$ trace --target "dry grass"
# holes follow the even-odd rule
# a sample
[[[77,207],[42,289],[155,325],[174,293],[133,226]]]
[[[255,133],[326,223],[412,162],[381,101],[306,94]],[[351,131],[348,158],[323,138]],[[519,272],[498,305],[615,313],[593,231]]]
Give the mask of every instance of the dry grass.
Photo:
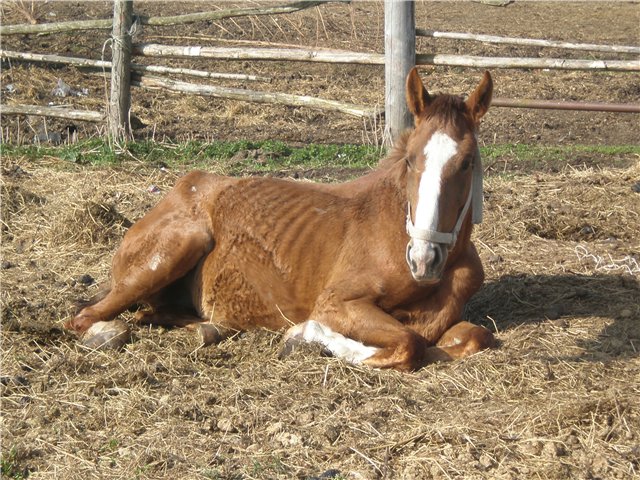
[[[26,21],[30,24],[34,25],[38,23],[39,18],[41,15],[38,8],[38,2],[34,1],[14,0],[10,0],[3,2],[1,9],[3,16],[7,16],[5,15],[20,17],[22,21]]]
[[[362,121],[347,115],[273,105],[253,105],[223,99],[193,98],[173,93],[134,88],[132,95],[132,114],[141,120],[134,132],[137,138],[180,139],[198,138],[271,140],[275,138],[291,142],[353,143],[362,141]],[[135,41],[179,45],[214,45],[280,44],[381,53],[383,49],[383,7],[374,1],[349,4],[332,3],[286,16],[227,19],[223,21],[171,27],[146,27],[138,31]],[[495,9],[471,2],[423,2],[416,5],[417,26],[447,31],[485,32],[490,23],[494,34],[562,39],[595,43],[632,44],[637,39],[638,9],[626,2],[609,2],[605,5],[556,2],[534,5],[514,3],[507,8]],[[242,88],[307,95],[373,106],[383,104],[384,72],[380,66],[274,62],[211,62],[194,59],[163,59],[137,58],[137,62],[231,73],[255,74],[272,78],[272,82],[201,81]],[[633,115],[575,112],[536,111],[515,109],[494,109],[484,120],[483,139],[499,143],[636,143],[637,122]],[[638,103],[638,83],[632,74],[611,72],[520,71],[497,69],[493,73],[497,97]],[[0,75],[2,86],[13,85],[11,91],[3,90],[3,102],[11,104],[67,105],[76,109],[104,111],[106,81],[84,70],[6,61]],[[107,30],[56,35],[8,36],[2,40],[5,49],[99,59],[108,35]],[[422,53],[462,53],[471,55],[584,57],[585,53],[526,47],[500,46],[419,37],[418,50]],[[468,94],[480,79],[480,71],[440,67],[422,70],[429,91]],[[112,2],[86,2],[81,9],[69,9],[64,2],[36,3],[41,22],[110,17],[113,9]],[[3,119],[2,136],[3,141],[31,143],[36,131],[62,132],[69,122],[12,116]],[[135,12],[145,15],[165,15],[234,7],[210,2],[139,2]],[[88,96],[59,98],[50,93],[60,78],[74,89],[88,88]],[[25,22],[23,17],[3,2],[5,24]],[[96,135],[96,125],[81,123],[77,125],[79,138]],[[616,24],[616,29],[600,28],[606,23]],[[379,136],[371,135],[366,141],[380,141]]]
[[[518,220],[505,230],[495,230],[490,236],[491,240],[520,240],[531,234],[545,239],[582,241],[600,240],[614,243],[618,240],[628,240],[636,251],[640,248],[640,240],[636,234],[636,227],[640,221],[640,214],[636,207],[631,186],[640,173],[639,168],[631,168],[621,176],[620,172],[595,169],[577,169],[570,167],[551,178],[535,178],[533,182],[529,177],[497,179],[488,185],[489,201],[488,208],[498,216],[500,226],[515,215]],[[491,198],[493,187],[509,192],[510,201],[504,205],[495,205]],[[618,203],[618,199],[627,197],[629,201]]]
[[[2,478],[261,479],[330,477],[346,479],[603,479],[640,477],[640,342],[638,197],[630,188],[640,177],[640,167],[567,170],[554,175],[531,172],[512,178],[488,176],[485,223],[474,234],[487,272],[486,287],[468,304],[467,317],[496,331],[501,346],[458,363],[432,365],[412,375],[358,368],[324,356],[313,345],[279,361],[280,333],[260,331],[244,334],[211,348],[200,348],[196,338],[185,331],[137,328],[134,341],[119,353],[87,351],[60,327],[77,298],[90,297],[108,277],[110,258],[128,223],[142,216],[160,197],[147,190],[153,184],[165,191],[175,180],[175,174],[137,164],[111,170],[87,169],[47,157],[35,163],[3,159],[2,200],[1,370]],[[183,97],[163,92],[135,90],[133,113],[145,123],[135,132],[140,138],[275,139],[296,142],[379,142],[380,125],[363,126],[359,120],[300,109]],[[489,23],[497,34],[625,44],[637,38],[638,9],[623,2],[585,4],[517,2],[501,10],[470,2],[417,2],[418,26],[440,30],[485,32]],[[278,19],[249,18],[163,29],[145,28],[136,40],[181,44],[227,45],[242,39],[368,51],[382,51],[382,6],[356,1],[350,5],[333,4]],[[491,143],[592,144],[637,142],[637,119],[632,115],[547,112],[495,109],[484,120],[482,138]],[[381,102],[383,75],[381,68],[248,62],[215,63],[216,70],[273,76],[271,84],[246,84],[247,88],[313,95],[372,105]],[[637,102],[639,86],[632,75],[608,73],[495,71],[496,96]],[[3,91],[3,103],[42,104],[51,102],[92,110],[104,108],[104,80],[74,69],[12,64],[0,72],[1,85],[13,84],[15,92]],[[4,48],[96,58],[108,33],[6,37]],[[566,52],[418,39],[420,52],[560,56]],[[39,3],[32,15],[47,21],[108,17],[113,7],[111,2],[90,2],[77,9],[60,2]],[[66,122],[33,118],[3,118],[2,142],[29,143],[39,131],[63,131]],[[429,90],[467,93],[479,79],[456,68],[424,72]],[[202,10],[202,4],[139,2],[139,14],[166,14]],[[60,98],[50,94],[59,77],[75,89],[89,88],[89,96]],[[26,14],[3,2],[3,23],[23,23]],[[79,137],[94,136],[99,127],[78,124]],[[196,61],[176,61],[175,66],[208,69]],[[29,9],[34,2],[13,2]]]
[[[35,164],[18,160],[4,165],[3,216],[3,257],[4,261],[2,299],[2,377],[3,459],[14,474],[29,470],[34,478],[308,478],[337,469],[341,478],[631,478],[639,473],[640,394],[638,349],[640,344],[639,272],[602,268],[578,248],[599,256],[638,258],[637,234],[632,222],[640,210],[628,181],[637,177],[638,165],[626,170],[568,171],[558,175],[521,176],[509,181],[492,175],[486,181],[488,195],[486,220],[475,236],[488,273],[487,285],[468,306],[468,317],[497,331],[502,346],[461,362],[433,365],[411,375],[353,367],[322,355],[313,345],[279,361],[280,334],[261,331],[243,334],[216,347],[200,349],[196,338],[183,330],[136,329],[135,340],[120,353],[87,351],[60,329],[60,321],[70,313],[74,299],[96,292],[96,286],[84,286],[79,277],[88,273],[99,282],[107,280],[110,257],[128,221],[134,221],[160,198],[147,190],[151,184],[167,189],[176,175],[147,167],[103,170],[64,166],[50,158]],[[574,213],[591,201],[584,220],[619,239],[614,242],[591,236],[575,239],[565,233],[573,214],[544,216],[554,201]],[[548,239],[534,234],[528,226],[544,223]],[[593,185],[606,185],[601,196],[592,196]]]

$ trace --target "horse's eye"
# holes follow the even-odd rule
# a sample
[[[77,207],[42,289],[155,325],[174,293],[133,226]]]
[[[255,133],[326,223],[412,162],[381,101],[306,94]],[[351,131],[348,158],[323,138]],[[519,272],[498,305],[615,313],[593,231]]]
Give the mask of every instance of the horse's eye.
[[[469,158],[465,158],[461,166],[462,170],[465,171],[468,169],[471,163],[471,161]]]

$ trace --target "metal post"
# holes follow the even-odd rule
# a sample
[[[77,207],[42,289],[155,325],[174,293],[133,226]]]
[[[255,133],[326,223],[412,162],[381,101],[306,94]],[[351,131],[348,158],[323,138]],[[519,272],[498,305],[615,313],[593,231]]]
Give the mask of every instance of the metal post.
[[[405,93],[405,81],[410,70],[415,64],[416,55],[415,40],[415,18],[413,1],[393,0],[385,0],[385,136],[385,142],[392,144],[399,134],[413,126],[413,120],[406,106]]]

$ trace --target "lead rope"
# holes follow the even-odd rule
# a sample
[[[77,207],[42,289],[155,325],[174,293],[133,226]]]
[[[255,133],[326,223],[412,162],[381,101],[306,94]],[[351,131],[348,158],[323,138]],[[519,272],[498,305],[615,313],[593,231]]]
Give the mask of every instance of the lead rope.
[[[483,169],[479,147],[477,145],[476,150],[476,156],[473,168],[472,179],[472,189],[473,193],[472,200],[472,224],[478,224],[482,223],[483,217]]]

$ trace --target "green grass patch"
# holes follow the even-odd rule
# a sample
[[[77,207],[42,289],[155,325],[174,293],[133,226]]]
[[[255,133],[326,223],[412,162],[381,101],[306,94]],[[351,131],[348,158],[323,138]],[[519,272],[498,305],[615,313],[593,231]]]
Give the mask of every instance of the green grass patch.
[[[598,164],[604,167],[624,167],[630,164],[629,157],[640,155],[640,145],[572,145],[562,146],[554,145],[550,146],[525,144],[501,144],[482,147],[481,154],[486,166],[494,162],[503,160],[509,161],[522,169],[531,170],[551,170],[559,168],[565,165],[572,165],[576,166],[583,165],[591,166]]]
[[[278,141],[226,141],[210,143],[195,141],[179,143],[159,143],[152,141],[131,142],[124,148],[113,148],[102,139],[92,139],[69,145],[51,146],[14,146],[0,143],[0,154],[4,157],[20,157],[35,161],[45,158],[55,158],[69,163],[100,167],[119,165],[132,161],[137,161],[154,166],[215,169],[223,173],[234,175],[293,170],[332,168],[354,171],[374,167],[385,152],[379,148],[368,145],[325,145],[313,144],[297,147]],[[624,167],[630,165],[640,154],[640,145],[584,145],[552,146],[521,144],[501,144],[482,147],[481,151],[486,166],[502,162],[501,170],[516,171],[554,171],[566,165]]]
[[[46,145],[34,145],[16,146],[8,144],[0,144],[0,155],[3,157],[25,157],[30,160],[37,160],[48,157],[52,157],[67,161],[71,163],[84,164],[89,164],[101,166],[114,164],[120,161],[121,154],[116,151],[106,142],[101,139],[91,139],[73,144],[56,146]]]
[[[294,147],[279,141],[235,141],[208,143],[197,141],[181,143],[159,143],[151,141],[134,142],[127,144],[125,148],[112,148],[105,142],[99,139],[93,139],[70,145],[50,146],[24,146],[0,145],[0,154],[4,157],[20,157],[35,161],[44,158],[56,158],[74,164],[97,166],[117,165],[130,161],[137,160],[153,165],[177,166],[195,168],[208,168],[214,163],[227,173],[238,173],[253,170],[259,172],[298,168],[340,167],[357,169],[374,166],[381,156],[381,149],[372,146],[362,145],[322,145],[312,144],[301,147]]]
[[[522,144],[498,144],[480,148],[484,159],[490,159],[499,158],[505,156],[514,156],[521,160],[541,159],[542,160],[559,160],[566,159],[577,154],[586,153],[596,153],[602,155],[617,155],[640,154],[640,145],[583,145],[553,146]]]
[[[0,456],[0,478],[5,478],[15,480],[22,480],[28,477],[28,470],[19,466],[17,450],[13,447],[7,452],[3,452]]]

